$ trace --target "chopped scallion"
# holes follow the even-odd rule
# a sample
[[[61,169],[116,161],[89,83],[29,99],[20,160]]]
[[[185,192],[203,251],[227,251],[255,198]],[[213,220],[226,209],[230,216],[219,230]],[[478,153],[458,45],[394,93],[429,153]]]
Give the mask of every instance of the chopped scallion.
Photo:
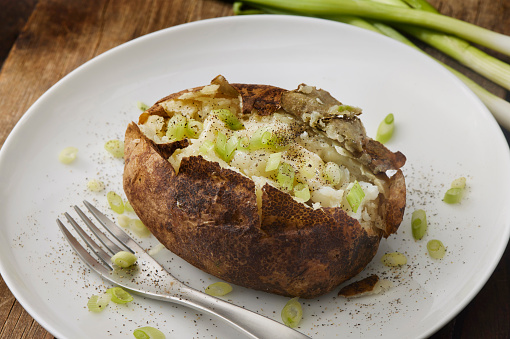
[[[206,154],[210,152],[215,146],[215,145],[212,141],[208,140],[205,140],[199,148],[199,152],[202,154]]]
[[[381,261],[385,266],[392,267],[402,266],[406,264],[407,264],[407,259],[405,255],[399,252],[391,252],[393,253],[388,253],[384,255],[381,259]]]
[[[283,162],[278,166],[277,176],[276,179],[279,185],[284,189],[288,191],[292,190],[292,189],[294,185],[295,171],[293,167],[290,164]]]
[[[205,289],[205,293],[210,295],[213,296],[223,296],[231,292],[233,287],[229,284],[225,282],[217,282],[210,285]]]
[[[130,222],[129,227],[132,232],[137,236],[141,238],[150,237],[151,233],[148,228],[144,225],[142,221],[138,219],[132,219]]]
[[[309,188],[307,184],[304,184],[300,183],[294,186],[294,196],[299,199],[303,201],[303,202],[307,202],[310,198],[311,197]]]
[[[278,153],[272,153],[269,157],[268,161],[266,164],[265,172],[269,172],[277,169],[281,161],[281,157],[282,153],[280,152],[276,152]]]
[[[219,110],[215,110],[211,111],[211,114],[217,114],[220,120],[224,122],[227,127],[232,130],[237,130],[244,129],[244,126],[239,120],[230,110],[226,109],[217,109]]]
[[[144,103],[140,101],[137,101],[137,109],[138,107],[141,111],[145,111],[150,108],[149,107],[149,106]]]
[[[88,301],[87,304],[88,310],[92,312],[98,313],[104,310],[111,300],[111,295],[106,293],[102,293],[104,294],[96,295],[92,295]]]
[[[219,157],[228,163],[232,159],[233,155],[239,144],[239,139],[235,134],[227,140],[226,135],[220,132],[218,132],[214,148]]]
[[[435,259],[442,259],[446,253],[446,249],[442,242],[434,239],[435,240],[430,240],[427,244],[427,249],[429,253],[430,256]]]
[[[342,178],[342,172],[338,164],[337,164],[333,162],[327,162],[324,168],[323,172],[323,176],[327,183],[333,186],[335,186],[339,184]]]
[[[58,158],[61,163],[65,164],[69,164],[75,161],[77,157],[78,149],[75,147],[65,147],[59,154]]]
[[[175,114],[169,119],[167,129],[166,135],[170,141],[177,141],[185,139],[186,134],[187,118],[180,114]]]
[[[124,204],[122,199],[119,195],[112,191],[107,192],[107,200],[110,207],[113,211],[119,214],[125,213],[124,212]]]
[[[384,144],[385,143],[389,141],[393,135],[394,131],[394,115],[390,112],[380,124],[378,128],[376,136],[376,140]]]
[[[349,204],[353,212],[356,213],[361,203],[365,196],[365,194],[363,190],[358,181],[355,181],[354,184],[349,192],[346,197],[347,201]]]
[[[136,339],[164,339],[166,338],[164,334],[159,330],[153,327],[147,326],[146,327],[142,327],[135,330],[134,330],[133,334]]]
[[[428,227],[426,213],[424,210],[420,209],[416,210],[412,213],[412,215],[411,224],[413,237],[416,241],[422,239],[426,232]]]
[[[193,119],[189,119],[186,125],[186,136],[193,139],[197,139],[200,135],[203,130],[203,124],[199,121]]]
[[[115,254],[115,255],[111,257],[111,261],[116,265],[123,268],[127,268],[135,264],[137,260],[137,257],[133,253],[125,251],[120,251]]]
[[[118,304],[124,304],[133,301],[133,297],[126,291],[120,287],[114,287],[106,290],[106,294],[107,293],[111,295],[111,301]]]
[[[465,177],[461,177],[456,179],[451,183],[451,188],[446,191],[443,201],[449,204],[453,204],[460,203],[464,194],[466,185],[466,179]]]
[[[105,187],[104,183],[96,179],[92,179],[87,182],[87,186],[90,191],[94,192],[98,192],[103,191]]]
[[[116,158],[122,158],[124,155],[124,142],[120,140],[108,140],[104,145],[105,150],[106,150]]]
[[[303,312],[302,307],[298,300],[298,296],[289,300],[286,304],[282,310],[281,314],[282,320],[288,327],[294,328],[298,326],[302,318]]]

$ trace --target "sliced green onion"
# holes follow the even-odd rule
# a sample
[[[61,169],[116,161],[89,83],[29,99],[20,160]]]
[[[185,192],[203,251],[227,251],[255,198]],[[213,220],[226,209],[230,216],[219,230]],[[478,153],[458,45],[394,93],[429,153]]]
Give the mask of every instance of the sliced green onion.
[[[120,251],[115,254],[115,255],[111,257],[111,261],[116,265],[123,268],[127,268],[135,264],[137,260],[137,257],[133,253],[125,251]]]
[[[333,162],[327,162],[324,168],[323,172],[323,176],[327,183],[333,186],[335,186],[339,184],[342,178],[342,172],[338,164],[337,164]]]
[[[105,150],[106,150],[115,157],[118,158],[122,158],[124,155],[124,142],[120,140],[108,140],[104,145]]]
[[[133,301],[133,297],[126,291],[120,287],[114,287],[106,290],[106,293],[110,294],[111,298],[111,301],[118,304],[124,304]]]
[[[390,253],[384,254],[380,261],[386,266],[391,267],[395,267],[402,266],[406,264],[407,264],[407,259],[405,255],[401,253],[397,252],[394,252]]]
[[[166,338],[164,334],[159,330],[153,327],[147,326],[146,327],[142,327],[135,330],[134,330],[133,334],[136,339],[164,339]]]
[[[69,164],[75,161],[77,157],[78,149],[75,147],[65,147],[59,154],[58,158],[61,163],[65,164]]]
[[[149,106],[144,103],[140,101],[137,101],[136,105],[138,106],[136,107],[142,111],[147,111],[145,110],[149,109]]]
[[[412,217],[411,222],[413,238],[416,240],[421,240],[425,234],[427,230],[428,225],[427,220],[426,213],[424,210],[420,209],[416,210],[412,213]]]
[[[430,240],[427,244],[427,249],[428,251],[430,256],[435,259],[442,259],[446,253],[446,249],[442,242],[438,240]]]
[[[118,225],[124,228],[129,228],[132,220],[131,218],[123,214],[122,214],[117,217]]]
[[[265,148],[269,148],[268,144],[270,141],[272,137],[272,133],[265,127],[261,127],[254,132],[250,138],[249,149],[251,151]]]
[[[283,162],[278,166],[278,168],[276,180],[281,187],[288,191],[292,190],[292,189],[294,185],[295,171],[293,167],[290,164]]]
[[[353,212],[356,213],[361,203],[365,196],[365,194],[363,190],[358,181],[355,181],[353,186],[347,195],[346,198]]]
[[[464,189],[466,186],[466,179],[465,177],[461,177],[456,179],[451,183],[451,188],[457,188]]]
[[[226,109],[217,109],[219,110],[215,110],[211,111],[211,114],[216,114],[219,118],[220,120],[224,122],[227,127],[232,130],[237,130],[244,129],[244,126],[239,120],[230,110]]]
[[[134,212],[134,210],[132,206],[129,201],[125,200],[127,201],[124,202],[125,210],[129,212]]]
[[[107,200],[111,209],[115,212],[119,214],[125,213],[124,212],[124,204],[122,199],[119,195],[112,191],[107,192]]]
[[[189,119],[186,125],[186,135],[190,138],[197,139],[200,135],[203,130],[203,125],[202,123],[198,121],[193,119]]]
[[[307,202],[310,198],[311,197],[309,188],[307,184],[300,183],[294,186],[294,196],[299,199],[303,201],[303,202]]]
[[[169,119],[167,129],[166,135],[170,141],[177,141],[185,139],[186,134],[187,118],[180,114],[175,114]]]
[[[90,298],[87,303],[88,310],[92,312],[98,313],[104,310],[111,300],[111,295],[106,293],[99,295],[92,295]]]
[[[210,152],[215,146],[215,145],[216,144],[209,140],[205,140],[202,144],[199,149],[199,152],[202,154],[206,154]]]
[[[390,112],[380,124],[377,131],[376,137],[376,141],[378,141],[384,144],[385,143],[389,141],[393,135],[394,131],[394,115]]]
[[[455,204],[459,203],[462,199],[464,193],[464,189],[460,188],[451,188],[446,191],[446,192],[443,199],[444,202],[450,204]]]
[[[276,152],[278,153],[272,153],[269,157],[268,161],[266,164],[266,166],[265,171],[268,172],[278,169],[278,167],[281,161],[281,157],[282,153],[280,152]]]
[[[341,112],[339,113],[346,111],[352,111],[356,110],[353,106],[347,105],[340,105],[338,108],[338,112]]]
[[[137,219],[132,219],[129,226],[130,230],[137,236],[141,238],[145,238],[150,236],[151,234],[150,230],[145,226],[141,220]]]
[[[210,285],[205,289],[205,293],[210,295],[213,296],[223,296],[231,292],[233,287],[229,284],[225,282],[217,282]]]
[[[281,312],[282,321],[289,327],[294,328],[298,326],[302,318],[303,312],[302,307],[298,300],[298,296],[289,300],[284,307]]]
[[[232,158],[237,147],[239,143],[239,139],[234,135],[227,140],[226,135],[220,132],[218,132],[214,148],[219,157],[228,163]]]
[[[96,179],[92,179],[87,182],[87,186],[90,191],[97,192],[103,191],[105,188],[105,186],[103,182]]]

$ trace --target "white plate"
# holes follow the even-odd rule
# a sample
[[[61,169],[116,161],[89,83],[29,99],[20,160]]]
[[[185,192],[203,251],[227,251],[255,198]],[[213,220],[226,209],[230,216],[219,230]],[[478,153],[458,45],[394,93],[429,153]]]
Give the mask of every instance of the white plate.
[[[109,156],[102,148],[107,139],[122,138],[127,123],[138,118],[137,101],[149,103],[178,90],[206,84],[219,73],[232,82],[269,84],[292,89],[302,82],[326,89],[341,101],[364,108],[362,118],[369,134],[373,136],[380,120],[391,111],[396,116],[397,131],[388,148],[401,151],[408,157],[404,170],[408,185],[408,209],[398,234],[382,242],[376,258],[359,277],[375,272],[393,281],[395,287],[382,295],[346,300],[336,296],[337,291],[313,300],[303,300],[304,317],[299,330],[315,338],[356,338],[360,337],[401,338],[424,337],[433,333],[458,313],[477,293],[489,277],[504,251],[510,233],[510,167],[508,146],[497,124],[485,108],[464,85],[429,58],[405,46],[379,35],[346,25],[311,18],[267,16],[217,18],[178,26],[139,38],[103,54],[77,69],[54,86],[31,107],[10,135],[0,154],[0,259],[2,276],[18,300],[37,321],[58,338],[129,337],[135,328],[149,324],[168,334],[168,338],[237,338],[238,334],[218,321],[185,308],[138,297],[129,305],[111,305],[102,314],[92,314],[85,309],[88,297],[109,287],[77,259],[59,232],[55,219],[83,199],[90,199],[106,211],[105,193],[90,193],[86,188],[87,179],[97,178],[106,182],[108,190],[121,191],[122,161]],[[237,287],[228,297],[232,302],[278,320],[286,298]],[[195,288],[202,289],[217,279],[199,271],[167,251],[156,256],[178,276]],[[440,200],[453,178],[467,175],[469,190],[466,198],[460,205],[450,206]],[[428,211],[430,227],[426,239],[413,242],[409,228],[410,213],[417,207]],[[400,251],[407,254],[409,264],[403,269],[387,269],[380,264],[380,256],[387,251]],[[426,253],[425,243],[432,238],[441,239],[449,250],[442,261],[431,260]],[[66,146],[79,147],[79,160],[68,166],[58,163],[57,154]],[[145,243],[148,248],[156,242],[152,240]]]

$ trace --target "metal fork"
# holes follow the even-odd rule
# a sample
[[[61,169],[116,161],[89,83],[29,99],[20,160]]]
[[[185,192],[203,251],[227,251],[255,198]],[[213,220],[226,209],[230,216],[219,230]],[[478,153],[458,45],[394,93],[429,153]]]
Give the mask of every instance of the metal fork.
[[[167,271],[129,236],[123,230],[87,201],[84,201],[84,205],[103,227],[117,240],[118,245],[98,229],[79,207],[74,206],[75,211],[92,232],[101,242],[102,246],[92,239],[67,212],[64,214],[66,218],[97,258],[93,257],[74,237],[58,218],[57,223],[66,238],[79,257],[92,269],[105,279],[133,293],[142,295],[150,298],[184,305],[218,317],[251,338],[278,338],[303,339],[309,337],[276,321],[212,296],[205,294],[182,283]],[[112,265],[110,260],[111,256],[120,251],[128,251],[137,255],[137,264],[131,268],[123,269]],[[109,253],[102,249],[103,246]]]

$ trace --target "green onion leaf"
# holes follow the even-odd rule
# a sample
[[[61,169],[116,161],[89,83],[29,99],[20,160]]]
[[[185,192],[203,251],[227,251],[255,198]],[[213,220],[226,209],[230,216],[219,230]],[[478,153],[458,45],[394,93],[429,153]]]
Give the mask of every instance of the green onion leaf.
[[[232,159],[233,155],[239,144],[239,139],[235,134],[227,140],[225,134],[218,132],[215,146],[215,150],[219,157],[223,160],[228,163]]]
[[[111,300],[111,295],[106,293],[99,295],[92,295],[90,298],[87,303],[88,310],[92,312],[98,313],[104,310]]]
[[[276,180],[280,186],[284,189],[288,191],[292,190],[292,189],[294,185],[295,171],[293,167],[290,164],[282,162],[278,167],[277,176]]]
[[[124,157],[124,142],[120,140],[108,140],[104,145],[105,150],[106,150],[116,158],[120,158]]]
[[[310,198],[311,197],[309,188],[307,184],[300,183],[294,186],[294,196],[299,199],[303,201],[303,202],[307,202]]]
[[[135,330],[134,330],[133,334],[136,339],[164,339],[166,338],[164,334],[160,331],[154,327],[146,326],[147,327],[142,327]]]
[[[182,140],[184,139],[186,135],[186,131],[187,119],[186,117],[180,114],[176,114],[170,118],[168,122],[167,130],[166,135],[169,139],[171,141],[177,141]]]
[[[67,147],[62,150],[59,154],[58,158],[61,163],[65,164],[69,164],[75,161],[76,157],[77,157],[78,149],[75,147]]]
[[[416,210],[412,213],[412,217],[411,222],[413,238],[416,240],[421,240],[425,234],[427,230],[428,225],[427,222],[426,212],[424,210],[420,209]]]
[[[116,265],[123,268],[127,268],[135,264],[137,260],[137,257],[133,253],[125,251],[120,251],[115,254],[115,255],[111,257],[111,261]]]
[[[385,143],[389,141],[393,135],[394,131],[394,115],[390,112],[380,124],[377,131],[376,137],[376,141],[378,141],[384,144]]]
[[[435,259],[442,259],[446,253],[446,249],[442,242],[438,240],[430,240],[427,244],[427,249],[428,251],[430,256]]]
[[[407,264],[407,259],[405,255],[401,253],[397,252],[394,252],[390,253],[384,254],[380,261],[386,266],[391,267],[395,267],[402,266],[406,264]]]
[[[346,199],[350,206],[353,212],[356,213],[361,203],[365,196],[365,194],[358,181],[355,181],[353,186],[347,195]]]
[[[111,301],[118,304],[124,304],[133,301],[133,297],[126,291],[120,287],[114,287],[106,290],[106,293],[110,294],[111,298]]]
[[[303,312],[302,307],[298,300],[298,296],[289,300],[284,307],[281,312],[282,321],[289,327],[294,328],[298,326],[302,318]]]
[[[212,296],[223,296],[231,292],[233,287],[229,284],[225,282],[217,282],[210,285],[205,289],[205,293]]]
[[[124,228],[126,228],[130,227],[130,224],[132,220],[131,218],[123,214],[122,214],[117,217],[118,225]]]
[[[444,202],[450,204],[455,204],[459,203],[462,199],[464,193],[464,189],[460,188],[451,188],[446,191],[446,192],[443,199]]]
[[[113,211],[119,214],[125,213],[124,212],[124,204],[122,199],[119,195],[112,191],[107,192],[107,200],[110,207]]]
[[[215,110],[211,111],[211,114],[217,114],[218,118],[223,122],[224,122],[227,127],[232,130],[237,130],[244,129],[244,126],[239,120],[230,110],[226,109],[217,109],[219,110]]]
[[[278,168],[281,161],[281,157],[282,153],[280,152],[276,153],[272,153],[269,157],[268,161],[266,164],[266,166],[265,171],[268,172],[275,170]]]

